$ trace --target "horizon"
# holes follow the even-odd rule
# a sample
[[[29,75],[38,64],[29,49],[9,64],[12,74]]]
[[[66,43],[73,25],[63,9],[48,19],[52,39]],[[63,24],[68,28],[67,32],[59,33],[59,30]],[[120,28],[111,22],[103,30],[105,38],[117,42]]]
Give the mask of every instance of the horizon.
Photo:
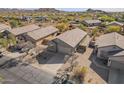
[[[85,10],[90,9],[88,8],[54,8],[61,11],[72,12],[78,12],[87,11]],[[124,8],[123,8],[89,8],[94,10],[100,10],[108,12],[124,12]]]
[[[124,8],[53,8],[60,11],[71,12],[85,12],[87,9],[100,10],[107,12],[124,12]],[[41,9],[39,8],[7,8],[10,9],[19,9],[30,10]],[[3,9],[4,9],[4,8],[3,7]],[[5,7],[5,9],[6,9],[6,8]]]

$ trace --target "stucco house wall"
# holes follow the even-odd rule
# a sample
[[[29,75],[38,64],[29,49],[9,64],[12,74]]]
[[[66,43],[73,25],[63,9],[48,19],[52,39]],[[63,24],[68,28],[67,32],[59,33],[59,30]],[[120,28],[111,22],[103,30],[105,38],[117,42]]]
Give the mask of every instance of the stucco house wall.
[[[111,61],[111,65],[110,66],[111,68],[122,69],[124,70],[124,63],[123,63],[116,61]]]
[[[86,36],[85,38],[80,41],[78,45],[74,48],[70,46],[64,42],[58,39],[56,39],[52,41],[49,42],[48,46],[49,46],[48,50],[55,52],[57,52],[71,55],[75,52],[76,52],[77,49],[79,45],[85,41],[88,42],[89,41],[89,37]],[[85,45],[86,45],[86,44],[85,43]],[[52,45],[52,46],[51,47],[51,45]]]
[[[102,47],[99,47],[97,50],[97,57],[103,59],[108,59],[108,55],[110,55],[108,53],[112,51],[116,52],[117,50],[117,52],[122,50],[122,49],[114,45],[110,46]]]
[[[56,40],[49,42],[48,46],[49,46],[49,50],[55,52],[57,52],[65,54],[70,54],[71,56],[72,52],[74,52],[76,50],[67,44],[58,39],[54,39]],[[51,48],[50,46],[51,44],[52,46]]]

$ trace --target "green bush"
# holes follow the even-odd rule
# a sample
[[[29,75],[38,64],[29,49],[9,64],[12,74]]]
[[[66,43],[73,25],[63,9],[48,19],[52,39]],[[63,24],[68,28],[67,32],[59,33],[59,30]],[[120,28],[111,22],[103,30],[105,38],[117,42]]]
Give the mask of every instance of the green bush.
[[[10,45],[15,45],[16,44],[16,40],[15,36],[11,35],[13,34],[8,34],[7,38],[4,38],[3,34],[1,33],[0,41],[0,45],[5,48],[6,48]]]
[[[115,18],[114,18],[110,16],[104,15],[100,17],[100,20],[105,21],[112,22],[110,21],[115,21]]]
[[[108,26],[106,30],[106,33],[115,32],[120,32],[121,31],[121,27],[119,26]]]

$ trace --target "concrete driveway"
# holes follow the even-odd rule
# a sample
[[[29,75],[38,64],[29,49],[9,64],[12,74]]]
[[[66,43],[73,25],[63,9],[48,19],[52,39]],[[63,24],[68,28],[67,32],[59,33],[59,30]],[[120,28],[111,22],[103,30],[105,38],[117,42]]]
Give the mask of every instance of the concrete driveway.
[[[64,63],[64,59],[65,55],[57,53],[58,54],[56,54],[49,59],[45,64],[39,64],[39,62],[37,62],[33,64],[30,64],[33,66],[37,68],[45,71],[52,74],[52,75],[56,75],[56,74],[59,69],[60,67],[61,69],[61,67]],[[41,59],[41,61],[42,61],[42,60]]]
[[[79,56],[76,60],[79,64],[80,66],[84,66],[88,68],[88,72],[86,76],[86,81],[84,83],[99,84],[103,84],[107,82],[102,78],[100,74],[96,72],[98,71],[104,75],[105,72],[106,74],[106,70],[105,70],[102,68],[97,67],[90,59],[91,55],[92,55],[93,49],[89,48],[87,48],[86,52],[83,54],[77,53],[78,57]],[[93,67],[97,68],[95,69],[94,70],[91,66],[91,65],[95,65]]]

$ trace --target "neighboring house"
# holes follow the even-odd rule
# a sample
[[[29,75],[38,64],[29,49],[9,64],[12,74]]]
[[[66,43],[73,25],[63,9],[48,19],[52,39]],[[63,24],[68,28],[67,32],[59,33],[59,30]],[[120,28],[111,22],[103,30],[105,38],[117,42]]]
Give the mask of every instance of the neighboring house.
[[[124,23],[119,22],[115,21],[114,21],[110,23],[106,26],[119,26],[121,29],[121,31],[124,31]]]
[[[112,21],[114,22],[111,22],[107,25],[110,26],[120,26],[120,27],[124,26],[124,24],[116,21]]]
[[[101,21],[99,20],[83,20],[83,24],[89,27],[95,26],[99,26],[101,23]]]
[[[60,31],[58,29],[52,26],[48,26],[48,27],[41,28],[30,32],[28,32],[26,38],[27,36],[27,40],[28,40],[35,44],[36,45],[41,45],[43,42],[43,40],[49,41],[50,40],[56,36],[58,31]]]
[[[71,55],[76,52],[79,46],[86,46],[87,42],[85,42],[87,38],[87,33],[84,31],[77,28],[72,30],[67,31],[62,34],[58,36],[53,40],[50,42],[49,41],[48,48],[49,51],[57,52],[65,54],[67,54]]]
[[[11,30],[11,27],[5,24],[0,23],[0,32],[9,31]]]
[[[108,66],[112,67],[110,68],[123,69],[124,71],[124,51],[122,51],[118,53],[109,57],[108,64]]]
[[[109,33],[101,36],[96,40],[96,46],[95,50],[97,53],[97,57],[103,59],[108,60],[109,56],[113,55],[123,50],[124,50],[124,42],[123,44],[124,40],[124,36],[121,35],[115,32],[111,32],[113,33]]]
[[[109,57],[108,65],[110,68],[108,80],[108,83],[117,83],[115,84],[120,83],[124,83],[124,51],[122,51],[118,53]]]
[[[41,22],[47,21],[47,17],[43,16],[36,16],[35,19],[37,21],[43,21]]]
[[[30,16],[21,16],[20,19],[24,21],[31,21],[32,19],[32,17]]]
[[[21,39],[25,38],[26,33],[29,32],[39,29],[40,27],[34,24],[30,25],[29,25],[21,27],[15,28],[10,31],[9,32],[13,34],[13,35],[19,39]]]

